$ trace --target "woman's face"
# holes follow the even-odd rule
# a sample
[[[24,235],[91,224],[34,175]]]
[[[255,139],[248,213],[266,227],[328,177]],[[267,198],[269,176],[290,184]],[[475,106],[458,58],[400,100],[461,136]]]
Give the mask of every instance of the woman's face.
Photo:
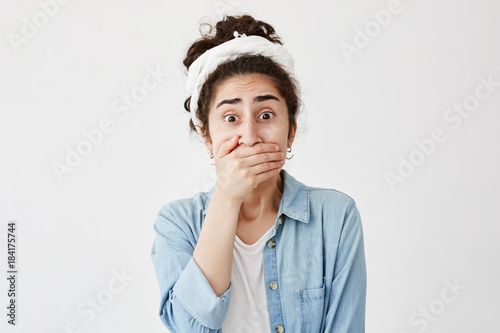
[[[281,150],[285,155],[287,147],[292,145],[296,128],[295,124],[288,139],[289,122],[287,108],[285,100],[279,93],[272,82],[266,75],[258,74],[251,74],[242,76],[236,76],[226,80],[217,89],[210,107],[208,120],[210,139],[205,138],[205,142],[210,150],[216,155],[222,142],[231,138],[236,135],[240,137],[238,142],[251,146],[260,142],[278,144]]]

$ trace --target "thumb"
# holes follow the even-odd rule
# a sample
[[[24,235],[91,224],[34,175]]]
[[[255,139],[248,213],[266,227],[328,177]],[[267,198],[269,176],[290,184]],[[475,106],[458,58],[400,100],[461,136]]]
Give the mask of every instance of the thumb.
[[[223,157],[230,153],[238,144],[238,140],[239,136],[237,135],[236,135],[231,138],[231,139],[224,141],[221,145],[219,149],[219,154],[220,154],[219,158]]]

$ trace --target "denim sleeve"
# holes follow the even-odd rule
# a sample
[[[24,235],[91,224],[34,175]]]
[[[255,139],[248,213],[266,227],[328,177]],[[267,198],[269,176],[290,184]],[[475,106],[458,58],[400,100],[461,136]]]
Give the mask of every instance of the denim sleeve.
[[[192,256],[195,245],[191,244],[186,234],[167,210],[163,207],[158,214],[154,224],[155,238],[151,252],[151,256],[159,284],[161,296],[159,315],[164,324],[170,332],[215,332],[220,332],[228,311],[232,286],[231,282],[227,291],[218,297],[213,290],[208,281]]]
[[[366,265],[364,249],[364,239],[362,225],[360,215],[355,203],[353,202],[344,220],[340,237],[340,242],[338,247],[334,272],[334,276],[325,319],[324,332],[349,333],[365,333],[365,317],[367,278]]]

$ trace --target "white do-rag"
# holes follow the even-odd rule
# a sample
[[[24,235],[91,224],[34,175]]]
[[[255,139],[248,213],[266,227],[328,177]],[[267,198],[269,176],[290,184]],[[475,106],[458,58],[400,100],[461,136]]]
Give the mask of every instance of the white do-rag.
[[[221,44],[208,50],[195,60],[189,68],[186,88],[187,96],[191,95],[190,104],[190,108],[191,118],[199,134],[201,134],[200,127],[202,124],[200,120],[196,115],[198,103],[199,94],[204,83],[210,74],[222,63],[229,60],[233,60],[242,55],[256,55],[258,54],[269,57],[283,68],[294,79],[294,59],[284,46],[274,43],[263,37],[254,35],[248,36],[245,34],[240,35],[237,31],[234,31],[235,38]]]

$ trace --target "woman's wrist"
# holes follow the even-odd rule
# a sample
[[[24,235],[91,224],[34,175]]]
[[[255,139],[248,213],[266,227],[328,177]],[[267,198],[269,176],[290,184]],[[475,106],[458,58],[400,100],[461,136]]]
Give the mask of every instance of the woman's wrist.
[[[225,193],[219,184],[216,184],[215,187],[211,200],[213,200],[221,203],[225,205],[226,206],[228,205],[238,209],[239,210],[243,202],[243,200],[236,198],[230,196]]]

